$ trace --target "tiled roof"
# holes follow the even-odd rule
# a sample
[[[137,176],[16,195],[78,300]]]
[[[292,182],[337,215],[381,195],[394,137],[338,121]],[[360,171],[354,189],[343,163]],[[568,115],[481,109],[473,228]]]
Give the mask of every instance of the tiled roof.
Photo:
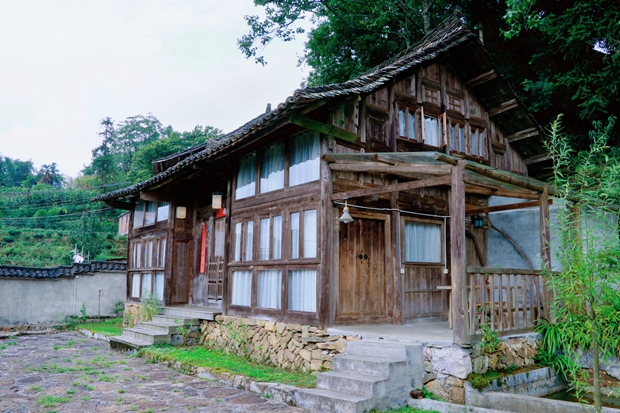
[[[96,197],[94,201],[103,201],[117,199],[136,195],[142,190],[152,187],[190,168],[196,163],[219,154],[222,150],[251,139],[256,132],[284,119],[297,110],[319,100],[328,100],[349,97],[347,96],[369,94],[385,86],[399,75],[419,65],[433,60],[441,56],[447,56],[450,63],[455,63],[451,57],[453,51],[466,45],[473,50],[464,58],[468,65],[478,66],[473,70],[461,69],[466,64],[453,65],[467,80],[493,68],[493,64],[477,36],[464,26],[461,21],[455,18],[442,25],[425,37],[421,42],[387,62],[356,78],[343,83],[301,89],[297,90],[274,110],[259,116],[232,132],[218,139],[209,141],[201,146],[179,153],[179,161],[146,181]],[[518,105],[518,121],[530,127],[540,128],[524,108]],[[512,98],[516,97],[504,79],[498,76],[495,84],[501,87],[504,95],[508,95]],[[487,100],[487,105],[495,103]],[[511,126],[506,121],[506,127]]]
[[[115,261],[93,261],[89,263],[75,263],[71,266],[61,266],[54,268],[42,268],[11,266],[0,266],[0,277],[21,278],[50,278],[71,277],[82,274],[90,274],[101,271],[102,272],[109,271],[122,272],[126,271],[126,263]]]

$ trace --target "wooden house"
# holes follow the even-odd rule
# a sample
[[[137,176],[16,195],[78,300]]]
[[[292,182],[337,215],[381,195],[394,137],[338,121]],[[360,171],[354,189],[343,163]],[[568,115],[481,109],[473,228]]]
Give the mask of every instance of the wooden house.
[[[497,330],[512,331],[531,328],[533,320],[546,310],[544,286],[538,271],[485,268],[488,248],[484,215],[495,210],[540,205],[542,257],[549,262],[547,221],[549,193],[546,184],[531,177],[543,175],[547,159],[540,128],[497,71],[479,39],[456,19],[430,33],[422,42],[370,72],[345,83],[298,90],[274,110],[268,111],[221,138],[153,163],[155,175],[147,181],[97,197],[109,205],[132,211],[128,257],[128,300],[137,300],[145,292],[156,292],[167,306],[180,305],[218,307],[226,314],[324,326],[378,323],[399,324],[422,320],[452,320],[455,343],[469,342],[481,323],[488,322]],[[527,202],[488,207],[489,196],[514,197]],[[353,221],[346,223],[341,219],[345,205]]]

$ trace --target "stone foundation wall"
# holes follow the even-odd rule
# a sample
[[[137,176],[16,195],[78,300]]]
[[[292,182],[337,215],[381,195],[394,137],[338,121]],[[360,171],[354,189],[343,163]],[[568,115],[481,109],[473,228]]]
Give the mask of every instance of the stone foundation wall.
[[[140,315],[141,303],[136,303],[126,302],[125,307],[123,318],[123,327],[133,327],[140,319]]]
[[[226,316],[217,316],[215,321],[204,321],[201,325],[202,334],[200,340],[200,344],[210,347],[221,348],[231,353],[247,358],[252,361],[290,370],[297,370],[308,372],[327,370],[331,369],[333,356],[344,353],[348,342],[359,338],[350,336],[334,335],[330,336],[327,332],[316,327],[254,319]]]
[[[535,339],[528,337],[508,338],[500,343],[500,347],[497,352],[489,354],[483,352],[479,346],[475,345],[471,348],[464,348],[457,346],[428,345],[424,350],[424,364],[425,374],[423,378],[423,383],[426,389],[441,398],[452,403],[465,404],[465,384],[470,373],[484,374],[489,370],[501,370],[514,364],[518,367],[528,366],[534,364],[533,358],[538,352],[538,347]]]

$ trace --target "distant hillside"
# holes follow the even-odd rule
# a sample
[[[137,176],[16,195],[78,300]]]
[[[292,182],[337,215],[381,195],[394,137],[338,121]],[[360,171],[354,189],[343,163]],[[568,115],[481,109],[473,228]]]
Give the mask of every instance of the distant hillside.
[[[123,212],[106,207],[101,203],[93,203],[89,201],[102,191],[94,189],[83,189],[61,188],[43,184],[28,188],[0,188],[0,265],[11,265],[45,267],[70,264],[73,256],[72,250],[75,244],[93,259],[126,258],[126,237],[117,235],[118,223],[118,215]]]

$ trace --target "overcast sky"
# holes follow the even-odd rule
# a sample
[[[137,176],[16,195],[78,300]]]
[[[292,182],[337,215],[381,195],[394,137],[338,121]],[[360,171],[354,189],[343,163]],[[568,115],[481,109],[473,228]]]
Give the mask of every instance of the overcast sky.
[[[297,58],[303,51],[303,38],[291,43],[273,42],[265,51],[268,66],[263,67],[245,59],[237,48],[236,40],[248,31],[243,15],[261,13],[263,8],[254,8],[252,0],[168,0],[86,0],[64,1],[56,0],[22,1],[0,0],[0,154],[23,160],[31,159],[36,167],[55,162],[63,174],[75,177],[83,166],[90,163],[92,149],[100,144],[99,120],[110,116],[116,123],[132,115],[152,113],[165,126],[170,125],[177,131],[191,130],[196,125],[216,127],[229,132],[264,111],[268,102],[275,106],[296,90],[307,73],[307,68],[297,68]]]

